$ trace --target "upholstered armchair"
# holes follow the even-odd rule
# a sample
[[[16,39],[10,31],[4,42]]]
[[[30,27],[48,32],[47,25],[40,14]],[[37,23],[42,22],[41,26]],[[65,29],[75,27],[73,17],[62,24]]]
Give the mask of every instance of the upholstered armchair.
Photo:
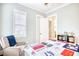
[[[16,38],[12,35],[10,36],[2,37],[0,40],[1,40],[1,44],[3,49],[3,55],[6,56],[17,56],[21,55],[21,51],[24,49],[25,45],[25,43],[21,42],[16,42]]]

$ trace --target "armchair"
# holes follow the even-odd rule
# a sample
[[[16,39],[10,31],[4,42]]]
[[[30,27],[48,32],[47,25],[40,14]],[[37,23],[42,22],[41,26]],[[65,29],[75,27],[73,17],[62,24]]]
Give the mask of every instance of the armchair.
[[[14,36],[12,35],[10,36],[2,37],[1,39],[1,43],[3,50],[3,55],[6,56],[20,56],[21,55],[21,51],[24,49],[25,45],[25,43],[23,42],[16,42],[16,40]]]

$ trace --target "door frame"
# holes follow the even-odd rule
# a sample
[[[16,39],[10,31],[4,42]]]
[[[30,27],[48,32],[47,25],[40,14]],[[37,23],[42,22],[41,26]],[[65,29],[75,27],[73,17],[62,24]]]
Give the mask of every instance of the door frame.
[[[39,18],[43,18],[45,16],[37,15],[36,14],[36,40],[35,38],[36,42],[40,43],[40,19],[37,19],[39,16]]]
[[[51,14],[53,15],[49,15],[48,18],[54,16],[56,16],[56,21],[55,19],[56,23],[56,40],[57,38],[58,31],[57,28],[57,14]]]

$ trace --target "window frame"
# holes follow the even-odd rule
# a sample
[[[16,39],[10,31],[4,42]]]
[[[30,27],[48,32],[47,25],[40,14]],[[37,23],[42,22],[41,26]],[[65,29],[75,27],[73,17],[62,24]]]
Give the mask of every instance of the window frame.
[[[11,31],[13,31],[13,35],[15,35],[15,37],[25,37],[27,36],[27,31],[26,33],[27,29],[26,26],[27,28],[27,23],[26,25],[27,21],[27,13],[24,11],[16,9],[14,9],[13,12],[13,23],[12,21],[13,27],[12,26],[13,30]],[[25,24],[16,24],[15,19],[15,17],[18,17],[14,14],[19,14],[20,16],[23,15],[25,16],[25,20],[24,18],[25,21]],[[21,34],[19,34],[19,35],[14,32],[16,32],[15,29],[16,31],[15,27],[18,26],[22,26],[23,28],[23,25],[25,29],[25,33],[24,36]],[[21,14],[22,13],[24,14]]]

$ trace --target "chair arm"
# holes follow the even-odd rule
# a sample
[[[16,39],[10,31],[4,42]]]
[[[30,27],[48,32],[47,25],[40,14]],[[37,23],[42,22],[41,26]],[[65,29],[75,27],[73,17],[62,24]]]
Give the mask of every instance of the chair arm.
[[[27,43],[23,42],[17,42],[16,46],[25,45]]]

